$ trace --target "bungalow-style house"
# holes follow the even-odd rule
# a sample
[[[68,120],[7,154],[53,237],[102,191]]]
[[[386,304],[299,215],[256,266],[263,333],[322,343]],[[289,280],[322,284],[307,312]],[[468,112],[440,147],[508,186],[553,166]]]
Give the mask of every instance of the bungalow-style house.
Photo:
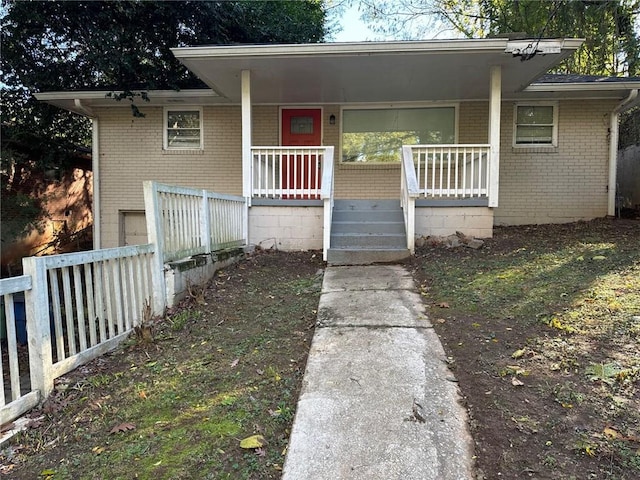
[[[210,89],[148,92],[149,102],[140,102],[145,118],[133,118],[126,102],[116,102],[103,91],[41,92],[36,98],[93,119],[95,248],[146,242],[142,181],[147,180],[244,196],[249,204],[249,243],[288,250],[325,248],[327,260],[338,263],[401,258],[412,251],[415,237],[460,232],[477,237],[491,237],[494,225],[562,223],[615,214],[618,113],[638,104],[640,79],[547,75],[550,70],[582,45],[581,39],[525,39],[492,38],[404,42],[178,47],[172,53]]]

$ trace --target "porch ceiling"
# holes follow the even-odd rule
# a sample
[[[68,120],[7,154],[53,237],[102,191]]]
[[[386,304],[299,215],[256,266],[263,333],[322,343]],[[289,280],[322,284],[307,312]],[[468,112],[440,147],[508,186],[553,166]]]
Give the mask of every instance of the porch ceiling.
[[[175,56],[218,94],[232,102],[241,102],[241,70],[250,70],[252,103],[294,104],[441,101],[484,99],[489,98],[489,74],[491,65],[502,65],[502,95],[514,94],[521,91],[560,61],[573,53],[583,41],[578,39],[543,40],[537,45],[539,53],[527,61],[513,55],[512,50],[536,44],[536,40],[479,39],[444,41],[337,43],[294,45],[272,45],[189,47],[172,49]]]

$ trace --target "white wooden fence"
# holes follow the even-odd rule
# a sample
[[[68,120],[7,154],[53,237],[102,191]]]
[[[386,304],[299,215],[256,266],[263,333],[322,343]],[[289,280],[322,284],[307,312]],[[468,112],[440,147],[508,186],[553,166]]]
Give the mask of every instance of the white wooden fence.
[[[0,279],[0,296],[4,300],[3,310],[6,328],[6,345],[0,341],[0,378],[4,384],[0,391],[0,424],[5,424],[32,408],[52,392],[54,379],[114,348],[147,318],[163,314],[166,303],[164,262],[231,247],[246,245],[248,236],[247,203],[244,198],[199,190],[145,182],[144,187],[146,213],[150,244],[23,259],[24,276]],[[19,345],[18,332],[27,339],[26,345]],[[22,327],[16,320],[24,320]]]
[[[166,185],[151,181],[144,181],[144,192],[147,227],[150,242],[157,245],[162,256],[160,263],[168,262],[231,247],[246,245],[248,237],[248,213],[246,200],[242,197],[215,193],[204,190]]]
[[[489,173],[490,145],[484,144],[453,144],[449,145],[427,145],[411,146],[413,161],[415,165],[416,173],[420,194],[427,198],[455,198],[488,197],[489,193]]]
[[[324,172],[329,164],[333,167],[333,147],[252,147],[252,197],[279,199],[320,199]]]
[[[6,340],[6,346],[0,342],[0,372],[3,386],[0,390],[0,425],[10,421],[37,405],[40,399],[40,391],[32,390],[30,381],[28,377],[29,372],[28,365],[20,365],[20,359],[18,343],[18,324],[15,313],[16,309],[21,316],[25,315],[24,308],[24,296],[19,304],[16,297],[31,289],[32,285],[32,276],[24,275],[18,277],[14,277],[0,280],[0,293],[3,297],[4,302],[2,314],[4,321]],[[23,324],[20,328],[24,328],[27,324]],[[29,384],[25,385],[25,379]]]
[[[0,425],[10,421],[31,408],[52,391],[54,379],[93,359],[112,349],[148,316],[162,312],[153,311],[152,300],[154,293],[152,286],[163,272],[154,269],[155,246],[151,245],[140,245],[43,257],[31,257],[23,259],[24,276],[0,280],[0,295],[4,295],[4,313],[6,321],[7,346],[2,358],[8,358],[8,371],[3,361],[2,368],[3,389],[0,398]],[[24,308],[27,345],[18,347],[15,317],[15,295],[24,292]],[[28,362],[20,364],[19,348],[28,350]]]

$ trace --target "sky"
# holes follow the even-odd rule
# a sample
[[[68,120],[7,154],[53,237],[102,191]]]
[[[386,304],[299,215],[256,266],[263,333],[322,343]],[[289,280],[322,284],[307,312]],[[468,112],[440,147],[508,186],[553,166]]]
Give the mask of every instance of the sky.
[[[348,9],[342,17],[341,23],[342,27],[342,31],[338,33],[333,41],[338,42],[347,42],[370,41],[374,40],[380,36],[370,30],[364,22],[359,18],[360,14],[356,6],[355,6]]]

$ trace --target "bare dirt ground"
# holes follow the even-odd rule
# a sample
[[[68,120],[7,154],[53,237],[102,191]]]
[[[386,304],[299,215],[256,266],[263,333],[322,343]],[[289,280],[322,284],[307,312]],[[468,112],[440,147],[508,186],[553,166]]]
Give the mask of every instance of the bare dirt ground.
[[[592,222],[548,226],[499,228],[481,249],[450,248],[428,241],[405,266],[412,270],[429,316],[442,341],[471,417],[479,479],[640,479],[640,220],[600,220]],[[167,478],[258,479],[279,478],[314,325],[323,265],[320,252],[261,252],[217,274],[212,283],[154,325],[152,341],[133,338],[120,349],[61,379],[52,398],[31,415],[36,419],[31,428],[0,449],[0,472],[13,479],[96,479]],[[261,446],[241,448],[241,440],[261,434]]]
[[[480,250],[428,245],[418,251],[412,265],[434,325],[447,353],[471,417],[471,430],[475,440],[479,479],[640,479],[640,223],[636,220],[600,220],[592,222],[548,226],[499,228]]]

